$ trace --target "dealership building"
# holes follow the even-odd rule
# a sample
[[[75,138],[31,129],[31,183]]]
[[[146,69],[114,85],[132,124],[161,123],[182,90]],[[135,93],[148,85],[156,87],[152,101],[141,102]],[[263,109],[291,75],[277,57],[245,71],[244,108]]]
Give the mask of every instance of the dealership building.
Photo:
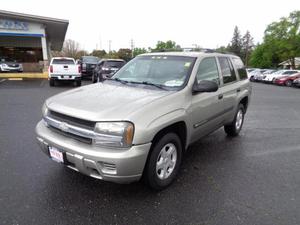
[[[47,66],[51,57],[51,51],[60,51],[62,48],[69,22],[68,20],[58,19],[12,12],[0,10],[0,58],[3,57],[11,58],[23,64],[24,71],[31,72],[39,72],[47,69]]]

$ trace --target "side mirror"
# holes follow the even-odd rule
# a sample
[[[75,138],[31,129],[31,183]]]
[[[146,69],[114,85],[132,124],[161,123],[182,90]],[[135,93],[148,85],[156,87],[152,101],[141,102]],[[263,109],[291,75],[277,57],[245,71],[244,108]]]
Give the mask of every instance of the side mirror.
[[[218,84],[216,82],[207,80],[203,80],[199,82],[200,83],[195,82],[192,89],[193,93],[208,92],[216,92],[218,89]]]

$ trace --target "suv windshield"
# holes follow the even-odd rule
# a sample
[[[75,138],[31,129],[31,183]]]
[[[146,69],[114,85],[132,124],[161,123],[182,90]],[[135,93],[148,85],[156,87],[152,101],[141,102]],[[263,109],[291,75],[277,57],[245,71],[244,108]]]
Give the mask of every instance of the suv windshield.
[[[90,63],[97,64],[99,62],[99,58],[97,57],[92,56],[88,56],[86,57],[82,57],[82,62],[85,63]]]
[[[124,64],[124,62],[122,61],[107,61],[104,63],[104,67],[114,67],[119,68],[123,66]]]
[[[189,77],[196,59],[195,57],[177,56],[164,56],[157,55],[153,56],[141,56],[136,58],[128,63],[117,72],[113,77],[113,79],[129,82],[145,84],[152,84],[168,88],[177,90],[184,86]]]

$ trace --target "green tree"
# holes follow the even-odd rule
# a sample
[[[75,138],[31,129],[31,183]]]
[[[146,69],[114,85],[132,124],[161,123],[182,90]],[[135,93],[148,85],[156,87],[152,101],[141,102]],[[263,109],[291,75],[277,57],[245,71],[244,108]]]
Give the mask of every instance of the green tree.
[[[241,53],[242,59],[244,62],[247,67],[249,63],[249,60],[251,53],[253,50],[254,45],[253,38],[248,30],[242,38],[241,41],[242,46],[241,47]]]
[[[180,45],[177,45],[175,41],[174,41],[169,40],[165,42],[161,41],[158,41],[156,45],[155,49],[150,50],[153,52],[162,51],[176,51],[180,49]]]
[[[118,58],[122,59],[126,61],[129,61],[132,57],[132,53],[131,49],[126,48],[122,48],[118,50],[117,54]]]
[[[134,48],[133,51],[133,57],[137,57],[135,56],[145,53],[147,53],[147,50],[144,48]]]
[[[292,68],[295,68],[295,57],[300,56],[300,11],[293,11],[288,17],[284,17],[279,20],[268,25],[265,31],[264,40],[262,44],[264,48],[264,58],[266,62],[271,62],[270,64],[274,67],[278,65],[282,61],[289,60]],[[260,57],[262,53],[258,54],[261,50],[260,48],[256,48],[253,53],[251,59],[251,65],[256,66],[259,61],[256,57]]]
[[[228,50],[233,53],[242,58],[242,40],[240,32],[237,26],[235,26],[233,36],[231,41],[228,47]]]
[[[89,55],[95,56],[100,58],[104,58],[106,54],[107,54],[105,50],[93,50],[91,54]]]

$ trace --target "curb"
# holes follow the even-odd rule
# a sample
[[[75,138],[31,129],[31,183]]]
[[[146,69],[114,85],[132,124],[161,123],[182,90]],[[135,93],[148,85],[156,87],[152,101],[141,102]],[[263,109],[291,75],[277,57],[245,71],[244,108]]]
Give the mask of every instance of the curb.
[[[48,73],[46,72],[44,73],[2,73],[0,74],[0,78],[32,78],[43,79],[47,79],[48,77]]]

